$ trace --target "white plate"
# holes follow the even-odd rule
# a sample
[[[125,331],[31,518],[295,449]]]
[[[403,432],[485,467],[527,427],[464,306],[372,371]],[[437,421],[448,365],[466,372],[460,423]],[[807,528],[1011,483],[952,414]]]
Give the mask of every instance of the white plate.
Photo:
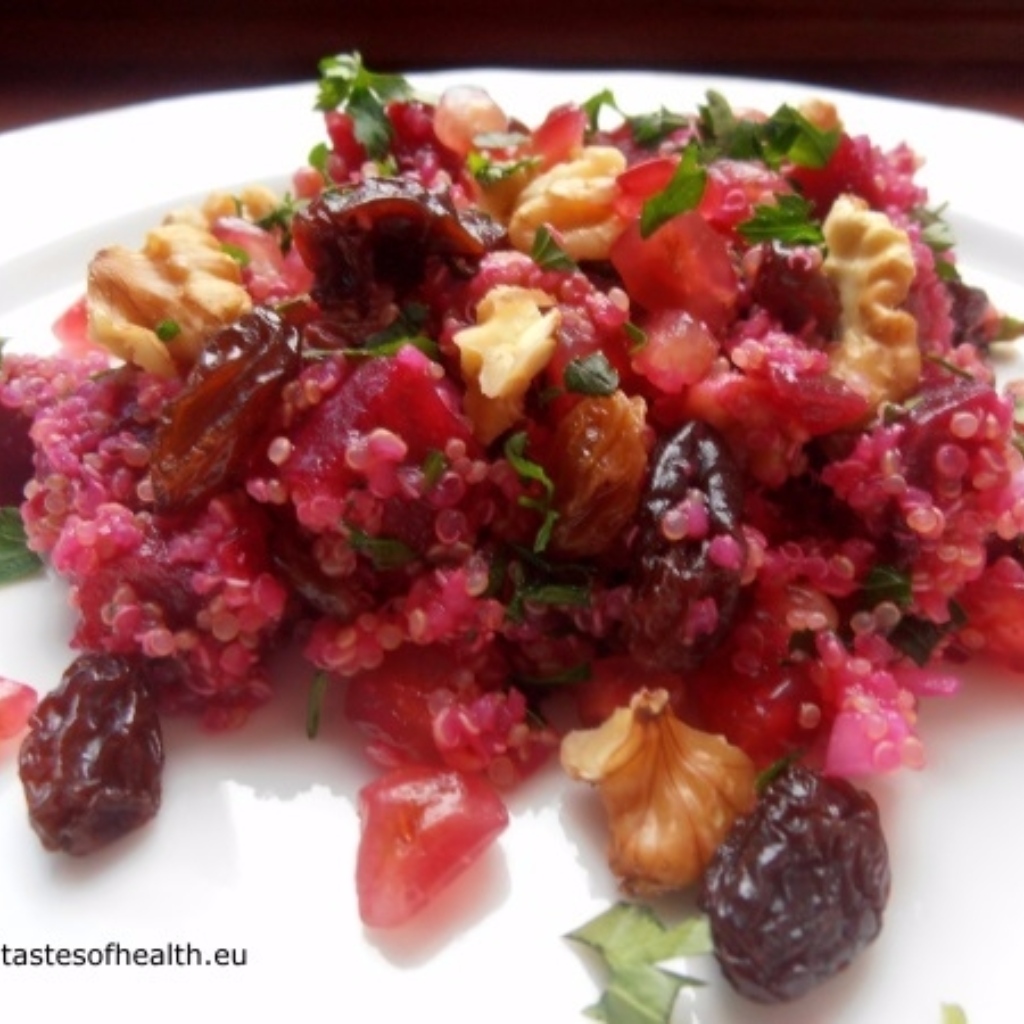
[[[302,732],[305,671],[281,668],[297,687],[237,734],[207,738],[186,721],[169,724],[164,806],[156,822],[115,848],[82,861],[44,854],[27,825],[13,742],[0,745],[0,937],[8,958],[16,948],[82,949],[194,947],[209,957],[220,947],[245,964],[220,967],[0,967],[3,1004],[30,1008],[39,1020],[71,1019],[90,1005],[108,1021],[218,1019],[408,1022],[435,1018],[450,1024],[576,1021],[598,994],[600,973],[561,937],[616,899],[603,859],[601,816],[589,792],[567,785],[554,767],[513,797],[511,826],[490,852],[413,926],[390,935],[370,935],[358,923],[352,882],[358,829],[353,795],[372,771],[335,722],[312,744]],[[931,756],[928,769],[877,783],[893,857],[894,889],[883,936],[849,971],[800,1004],[762,1011],[731,997],[707,958],[685,965],[711,984],[681,997],[675,1020],[714,1024],[878,1024],[937,1024],[942,1002],[961,1003],[973,1024],[1024,1020],[1018,975],[1024,952],[1020,778],[1024,777],[1024,680],[974,670],[962,695],[924,709],[922,730]],[[0,135],[5,204],[0,243],[0,332],[20,346],[46,347],[52,320],[81,289],[86,261],[105,242],[135,243],[168,209],[217,189],[259,181],[282,185],[323,135],[311,85],[205,95],[69,120]],[[428,89],[454,81],[483,83],[514,113],[535,121],[553,104],[611,87],[626,110],[693,109],[709,87],[721,90],[736,104],[768,108],[818,95],[834,96],[848,125],[887,146],[905,139],[929,159],[922,176],[936,202],[949,201],[966,275],[1017,316],[1024,315],[1024,195],[1018,180],[1024,125],[1008,119],[776,82],[642,74],[543,74],[482,70],[416,77]],[[48,578],[0,589],[0,673],[47,689],[67,664],[70,623],[60,583]]]

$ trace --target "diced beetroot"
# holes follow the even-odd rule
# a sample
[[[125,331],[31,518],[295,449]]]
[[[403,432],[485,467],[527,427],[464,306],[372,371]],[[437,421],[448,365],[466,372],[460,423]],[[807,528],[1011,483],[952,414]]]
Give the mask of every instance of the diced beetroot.
[[[294,451],[282,468],[283,480],[310,494],[322,489],[326,493],[334,493],[355,479],[344,440],[381,430],[388,431],[404,442],[406,452],[403,462],[420,467],[432,451],[443,452],[450,439],[462,439],[472,451],[474,444],[468,422],[459,410],[459,400],[452,383],[435,372],[436,365],[414,346],[406,346],[393,357],[369,358],[359,364],[335,390],[314,407],[294,433]]]

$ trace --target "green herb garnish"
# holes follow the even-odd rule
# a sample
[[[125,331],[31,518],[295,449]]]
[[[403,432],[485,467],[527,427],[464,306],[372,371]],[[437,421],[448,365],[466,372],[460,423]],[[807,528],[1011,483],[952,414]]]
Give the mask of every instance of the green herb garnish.
[[[950,619],[945,623],[938,623],[913,615],[904,615],[888,637],[889,641],[899,650],[920,667],[926,666],[931,659],[937,647],[947,635],[964,627],[967,623],[967,615],[957,603],[951,601],[949,605]]]
[[[700,162],[699,149],[695,144],[689,144],[683,152],[681,160],[667,186],[644,203],[641,211],[640,224],[641,237],[647,238],[668,220],[677,215],[693,209],[699,204],[706,186],[707,172]]]
[[[614,393],[619,385],[619,377],[617,371],[612,366],[603,352],[598,351],[587,356],[574,358],[566,365],[563,377],[566,389],[570,392],[590,396],[608,396]]]
[[[901,608],[909,607],[912,599],[911,578],[909,572],[887,565],[879,565],[872,568],[865,579],[862,589],[862,599],[865,607],[872,608],[883,602],[891,602]]]
[[[779,194],[775,203],[756,205],[751,218],[739,224],[737,230],[749,243],[775,241],[787,246],[802,245],[821,245],[824,241],[821,225],[813,216],[813,207],[807,200],[797,194]]]
[[[529,486],[535,484],[540,485],[541,495],[537,497],[529,494],[521,495],[518,502],[521,506],[533,509],[542,515],[543,520],[535,538],[533,548],[534,552],[542,552],[546,547],[559,513],[552,508],[554,497],[554,484],[542,466],[526,457],[527,436],[525,432],[518,432],[507,439],[504,448],[504,455],[523,483]]]
[[[775,169],[786,161],[808,168],[820,168],[828,163],[841,138],[840,131],[820,129],[789,104],[781,106],[768,119],[755,121],[737,117],[726,99],[714,90],[706,93],[706,104],[700,108],[700,122],[705,145],[725,157],[735,159],[758,159]]]
[[[599,953],[608,973],[606,986],[597,1003],[585,1010],[586,1015],[605,1024],[668,1024],[680,989],[703,984],[699,980],[676,973],[663,964],[677,958],[710,954],[713,948],[707,918],[697,916],[686,920],[674,927],[668,929],[649,907],[621,902],[565,936],[571,940],[582,944]]]
[[[383,159],[389,152],[393,131],[385,106],[391,101],[411,98],[414,90],[402,75],[376,73],[366,69],[359,52],[326,57],[319,64],[319,87],[316,108],[323,111],[342,109],[353,118],[355,136],[373,160]]]
[[[353,550],[368,557],[377,571],[387,571],[402,568],[416,559],[416,553],[407,545],[397,539],[371,535],[361,529],[348,526],[348,541]]]
[[[541,268],[546,270],[573,271],[577,269],[577,264],[565,251],[555,238],[550,228],[545,225],[541,225],[536,232],[530,253],[531,257]]]
[[[11,506],[0,508],[0,584],[12,582],[25,578],[36,573],[42,567],[42,562],[38,555],[29,549],[23,522],[18,508]]]
[[[173,340],[180,334],[182,329],[179,323],[172,319],[163,319],[155,325],[154,332],[157,338],[162,342],[167,343]]]

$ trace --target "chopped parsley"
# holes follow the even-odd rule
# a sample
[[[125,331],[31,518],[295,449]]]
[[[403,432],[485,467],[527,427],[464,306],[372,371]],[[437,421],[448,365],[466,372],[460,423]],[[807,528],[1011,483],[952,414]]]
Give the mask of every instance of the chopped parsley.
[[[529,487],[534,484],[540,485],[540,497],[529,494],[520,495],[519,505],[535,510],[542,515],[542,523],[536,535],[533,547],[534,552],[542,552],[546,547],[558,515],[552,506],[554,498],[554,484],[541,465],[529,459],[525,454],[527,443],[527,436],[525,432],[518,432],[508,438],[504,447],[504,455],[523,483]]]
[[[532,259],[544,270],[573,271],[577,269],[577,264],[559,244],[550,228],[546,225],[541,225],[535,235],[530,254]]]
[[[38,555],[29,549],[23,522],[18,508],[11,506],[0,508],[0,584],[12,582],[25,578],[36,573],[41,568],[42,563]]]
[[[949,606],[950,619],[945,623],[939,623],[914,615],[904,615],[888,637],[890,643],[920,667],[926,667],[938,646],[947,635],[964,627],[967,622],[966,614],[956,602],[950,601]]]
[[[775,203],[755,205],[751,218],[738,225],[737,231],[749,242],[775,241],[787,246],[807,245],[814,246],[823,244],[824,240],[821,225],[813,216],[811,203],[797,194],[779,194]]]
[[[841,137],[840,131],[820,129],[796,109],[784,103],[766,120],[756,121],[737,117],[727,100],[719,93],[710,90],[706,95],[706,102],[699,110],[702,135],[705,145],[719,155],[732,159],[761,160],[770,167],[777,168],[786,161],[802,167],[820,168],[826,165],[837,147]]]
[[[590,396],[608,396],[614,393],[619,385],[619,375],[602,351],[598,351],[589,355],[571,360],[567,365],[564,372],[565,388],[570,392]]]
[[[694,144],[689,144],[683,152],[681,160],[667,186],[644,203],[641,211],[640,224],[641,237],[647,238],[668,220],[677,215],[693,209],[699,204],[706,188],[707,172],[700,162],[699,148]]]
[[[862,589],[862,599],[865,607],[872,608],[883,602],[891,602],[901,608],[909,607],[912,597],[910,572],[888,565],[877,565],[872,568],[865,579]]]
[[[415,551],[401,541],[393,538],[372,535],[361,529],[349,526],[348,531],[348,541],[353,550],[368,557],[377,571],[387,571],[401,568],[414,561],[417,557]]]
[[[387,115],[386,106],[391,101],[412,98],[414,89],[402,75],[371,72],[365,67],[359,52],[326,57],[319,63],[319,85],[316,109],[324,111],[342,109],[353,119],[355,137],[365,148],[372,159],[381,160],[388,154],[393,134],[391,123]]]

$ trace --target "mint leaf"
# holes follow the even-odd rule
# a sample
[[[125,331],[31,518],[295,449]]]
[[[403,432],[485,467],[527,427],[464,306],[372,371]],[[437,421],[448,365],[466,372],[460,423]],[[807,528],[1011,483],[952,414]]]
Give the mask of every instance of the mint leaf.
[[[793,194],[779,194],[774,204],[755,205],[752,218],[740,223],[737,229],[740,235],[749,242],[776,241],[786,246],[823,244],[824,239],[821,226],[813,216],[811,204],[801,196]]]
[[[19,508],[7,506],[0,509],[0,584],[17,581],[35,573],[42,567],[42,562],[38,555],[28,548],[26,535]]]
[[[585,1011],[591,1018],[610,1024],[668,1024],[681,987],[702,984],[696,980],[673,972],[662,965],[673,958],[710,954],[712,945],[708,923],[705,917],[693,917],[672,928],[667,928],[649,907],[620,902],[567,935],[568,939],[587,946],[599,954],[608,972],[607,985],[598,1002]]]
[[[691,121],[688,117],[672,112],[663,107],[658,110],[647,114],[627,117],[627,123],[632,131],[635,143],[644,148],[654,148],[674,132],[689,127]]]
[[[693,209],[698,205],[704,193],[707,176],[706,170],[700,165],[698,147],[690,143],[683,152],[682,158],[667,186],[644,203],[641,211],[640,224],[641,236],[646,238],[674,216]]]
[[[416,553],[409,546],[396,539],[371,535],[359,528],[349,527],[349,543],[353,550],[367,556],[378,571],[384,571],[401,568],[416,559]]]

